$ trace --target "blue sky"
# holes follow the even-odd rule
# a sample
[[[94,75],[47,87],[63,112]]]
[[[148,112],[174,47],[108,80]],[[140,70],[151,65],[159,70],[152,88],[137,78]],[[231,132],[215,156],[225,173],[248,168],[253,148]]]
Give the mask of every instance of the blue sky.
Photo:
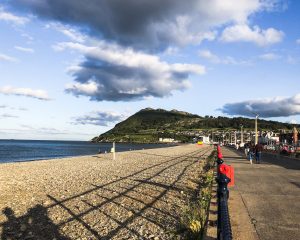
[[[299,85],[300,65],[300,1],[285,0],[214,0],[210,1],[198,0],[185,1],[175,0],[154,0],[150,2],[145,0],[132,0],[120,1],[116,0],[106,1],[86,0],[82,1],[52,0],[37,1],[29,0],[5,0],[0,2],[0,138],[87,140],[112,128],[115,124],[141,109],[146,107],[182,110],[201,115],[247,116],[252,117],[256,112],[266,119],[288,122],[300,122],[300,90]]]

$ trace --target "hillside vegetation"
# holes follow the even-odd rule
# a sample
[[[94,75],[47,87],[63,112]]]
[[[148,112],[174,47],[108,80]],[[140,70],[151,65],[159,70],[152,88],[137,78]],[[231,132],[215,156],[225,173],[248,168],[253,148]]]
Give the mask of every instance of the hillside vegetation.
[[[183,142],[190,141],[192,138],[194,133],[223,130],[239,129],[241,124],[242,124],[245,130],[250,129],[254,129],[254,120],[252,119],[239,117],[235,118],[206,116],[204,117],[189,113],[175,110],[169,111],[161,109],[155,109],[147,108],[141,110],[118,124],[112,129],[91,140],[95,142],[109,142],[113,141],[122,142],[157,142],[160,137],[165,138],[169,137]],[[292,129],[292,124],[273,121],[259,120],[259,130],[267,130],[278,131],[279,129],[290,130]]]

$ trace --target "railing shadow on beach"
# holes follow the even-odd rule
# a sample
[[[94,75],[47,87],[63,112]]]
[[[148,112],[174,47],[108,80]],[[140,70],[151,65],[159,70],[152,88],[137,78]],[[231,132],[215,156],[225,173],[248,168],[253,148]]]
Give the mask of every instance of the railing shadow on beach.
[[[4,240],[39,239],[40,240],[52,240],[54,239],[67,240],[70,239],[60,234],[58,226],[53,223],[47,214],[47,209],[41,205],[36,205],[28,210],[28,212],[24,215],[16,218],[14,211],[10,208],[6,207],[3,211],[3,213],[6,217],[7,221],[2,224],[2,230],[1,239]]]
[[[174,157],[170,159],[169,156],[165,156],[165,161],[157,163],[133,173],[101,185],[92,184],[92,188],[80,193],[61,199],[51,195],[46,195],[52,203],[45,207],[41,205],[37,205],[33,208],[28,210],[27,214],[19,218],[15,218],[11,209],[6,209],[7,222],[2,225],[3,232],[2,239],[25,239],[23,238],[7,238],[12,231],[16,231],[16,236],[24,234],[33,234],[33,239],[60,239],[67,240],[68,238],[61,235],[59,230],[65,226],[77,222],[92,239],[110,239],[116,237],[124,229],[139,238],[143,238],[142,233],[131,226],[141,218],[149,223],[167,231],[170,224],[179,223],[178,216],[172,214],[165,209],[158,208],[156,204],[165,202],[164,197],[172,191],[180,192],[182,190],[176,186],[188,169],[196,163],[196,162],[209,151],[201,151],[197,150],[189,154]],[[156,180],[157,177],[162,177],[167,171],[180,164],[182,166],[173,179],[168,183],[161,182]],[[55,225],[47,215],[47,212],[54,208],[59,209],[64,212],[64,216],[68,216]],[[107,232],[101,231],[99,224],[96,219],[92,219],[87,220],[89,215],[100,215],[113,224],[107,227]],[[112,204],[116,209],[124,211],[128,213],[126,218],[115,215],[111,209],[107,210]],[[79,211],[73,205],[74,201],[85,206]],[[142,190],[146,185],[149,192]],[[150,208],[156,214],[149,214]],[[122,186],[123,182],[127,182],[125,186]],[[119,185],[117,191],[114,186]],[[49,232],[48,238],[44,235]],[[151,169],[151,173],[147,172]],[[25,233],[21,231],[25,229]]]

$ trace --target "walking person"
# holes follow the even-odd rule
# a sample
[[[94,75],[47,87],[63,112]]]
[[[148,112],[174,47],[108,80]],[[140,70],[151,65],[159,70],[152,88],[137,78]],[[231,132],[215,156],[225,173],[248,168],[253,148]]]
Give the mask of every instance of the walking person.
[[[256,163],[259,164],[261,163],[261,156],[263,148],[262,144],[258,143],[257,143],[255,147],[255,153]]]
[[[248,156],[247,154],[248,159],[248,161],[249,159],[251,166],[253,162],[251,161],[253,161],[255,149],[253,144],[250,144],[249,147]]]
[[[244,146],[245,155],[248,159],[248,154],[250,150],[249,145],[249,143],[246,143]]]

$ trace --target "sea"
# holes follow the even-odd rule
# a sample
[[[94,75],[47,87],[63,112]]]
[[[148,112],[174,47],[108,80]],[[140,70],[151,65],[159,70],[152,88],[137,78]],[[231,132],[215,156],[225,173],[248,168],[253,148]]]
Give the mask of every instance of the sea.
[[[62,141],[40,140],[0,140],[0,163],[15,162],[30,161],[59,158],[75,156],[91,155],[100,153],[110,152],[112,147],[112,143],[94,143],[86,141]],[[138,150],[155,148],[168,147],[173,145],[159,144],[138,144],[116,143],[116,152],[120,152],[134,150]]]

